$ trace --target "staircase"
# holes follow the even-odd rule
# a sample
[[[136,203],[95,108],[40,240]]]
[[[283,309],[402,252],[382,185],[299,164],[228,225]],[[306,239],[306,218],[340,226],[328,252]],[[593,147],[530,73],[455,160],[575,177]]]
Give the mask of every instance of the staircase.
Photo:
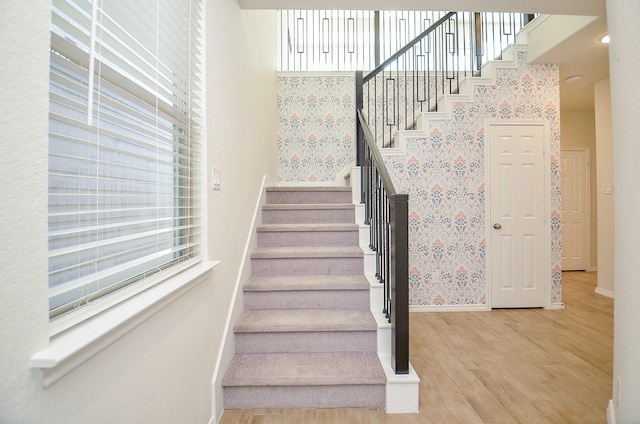
[[[267,201],[262,210],[263,225],[257,228],[258,247],[251,255],[252,278],[244,284],[244,312],[234,327],[235,355],[222,381],[224,409],[375,407],[384,407],[386,378],[376,351],[376,322],[370,311],[369,283],[364,274],[364,254],[358,245],[359,239],[350,187],[267,188]]]

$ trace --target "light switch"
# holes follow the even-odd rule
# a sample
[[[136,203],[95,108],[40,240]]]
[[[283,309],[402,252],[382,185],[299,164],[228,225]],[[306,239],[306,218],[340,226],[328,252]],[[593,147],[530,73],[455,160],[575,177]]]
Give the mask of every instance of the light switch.
[[[219,168],[213,167],[212,168],[211,180],[212,182],[212,190],[220,190],[220,172]]]

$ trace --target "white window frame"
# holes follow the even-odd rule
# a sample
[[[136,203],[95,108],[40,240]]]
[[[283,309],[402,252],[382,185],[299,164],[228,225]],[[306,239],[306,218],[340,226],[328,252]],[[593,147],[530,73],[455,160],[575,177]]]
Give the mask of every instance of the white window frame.
[[[220,262],[206,261],[206,237],[203,236],[200,242],[200,249],[197,257],[178,263],[105,296],[101,297],[87,305],[50,322],[50,343],[48,347],[32,356],[28,365],[41,376],[44,388],[49,386],[72,370],[177,299],[192,288],[210,279],[211,270]],[[197,179],[203,182],[200,187],[194,188],[191,197],[198,200],[201,219],[200,231],[203,235],[206,227],[204,220],[206,202],[202,201],[206,195],[206,166],[199,167]],[[205,164],[204,150],[201,150],[200,163]],[[205,141],[204,125],[199,138]],[[204,37],[203,28],[199,28],[203,41]],[[201,56],[201,65],[204,69],[204,61]],[[205,120],[205,116],[200,116],[201,122]],[[200,111],[205,109],[199,104]]]

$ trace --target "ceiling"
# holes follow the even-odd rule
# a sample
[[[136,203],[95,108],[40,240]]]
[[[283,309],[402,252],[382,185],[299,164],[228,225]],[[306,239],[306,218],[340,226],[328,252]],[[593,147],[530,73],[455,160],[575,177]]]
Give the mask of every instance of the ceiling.
[[[606,0],[483,0],[480,11],[509,11],[516,12],[597,17],[591,23],[536,58],[536,63],[551,63],[560,65],[560,83],[561,109],[577,109],[594,110],[594,83],[608,78],[608,46],[601,44],[598,39],[607,32],[606,21]],[[366,10],[421,10],[425,8],[425,0],[324,0],[320,2],[316,0],[237,0],[243,9],[357,9]],[[477,10],[479,0],[430,0],[427,7],[431,10]],[[572,83],[565,82],[566,77],[582,74],[582,79]]]
[[[594,110],[594,84],[609,77],[608,46],[599,41],[602,36],[607,33],[606,18],[601,16],[593,22],[569,37],[545,53],[536,58],[535,63],[551,63],[560,65],[560,87],[561,109]],[[576,75],[581,75],[582,79],[572,82],[565,81],[568,77]]]
[[[315,0],[238,0],[242,9],[340,9],[365,10],[434,10],[489,11],[495,11],[571,15],[604,16],[606,8],[604,0],[483,0],[481,6],[478,8],[478,0],[430,0],[426,2],[422,0],[325,0],[321,1]]]

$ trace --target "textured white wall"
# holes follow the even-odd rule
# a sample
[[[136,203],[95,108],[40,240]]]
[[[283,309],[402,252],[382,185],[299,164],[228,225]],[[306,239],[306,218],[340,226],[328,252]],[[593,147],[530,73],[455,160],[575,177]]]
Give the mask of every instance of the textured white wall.
[[[640,226],[637,221],[640,214],[640,152],[639,136],[640,132],[640,85],[637,80],[640,67],[640,57],[637,53],[637,47],[640,43],[640,29],[636,23],[636,17],[640,15],[640,3],[636,0],[607,0],[608,27],[612,41],[609,48],[610,64],[613,145],[614,209],[614,238],[615,254],[614,267],[615,285],[614,330],[613,403],[617,424],[640,423],[640,336],[640,309],[638,305],[640,298],[640,283],[638,277],[638,264],[640,241]]]
[[[208,55],[207,61],[208,145],[209,181],[213,165],[220,169],[221,191],[208,191],[210,256],[223,262],[216,269],[221,283],[216,288],[216,302],[224,321],[229,313],[230,302],[234,297],[236,280],[242,264],[243,252],[263,175],[275,181],[277,173],[276,62],[276,14],[272,11],[242,11],[235,0],[207,0],[207,33]],[[219,383],[233,348],[228,346],[221,354],[221,367],[215,383],[214,412],[218,417],[222,410],[221,388]],[[221,340],[225,337],[223,325],[210,328],[216,340]]]
[[[275,109],[275,47],[269,47],[270,37],[256,32],[266,25],[260,14],[241,12],[235,0],[210,1],[208,52],[224,54],[209,61],[209,88],[208,169],[212,163],[221,167],[223,190],[218,192],[207,191],[207,201],[213,211],[207,218],[210,240],[209,259],[222,259],[223,263],[213,270],[212,279],[199,285],[45,390],[28,366],[29,357],[48,346],[47,235],[47,147],[50,2],[6,2],[0,15],[0,52],[3,59],[0,69],[0,176],[0,205],[3,217],[0,221],[0,311],[0,423],[208,423],[211,417],[211,380],[230,300],[229,286],[233,286],[253,206],[263,174],[276,174]]]
[[[37,381],[30,373],[27,365],[30,355],[48,345],[47,290],[47,139],[48,113],[48,59],[50,8],[46,0],[36,8],[27,2],[11,2],[4,4],[0,19],[0,55],[2,62],[0,69],[0,209],[2,213],[0,226],[0,357],[0,422],[38,422],[30,419],[31,399],[42,397]]]

